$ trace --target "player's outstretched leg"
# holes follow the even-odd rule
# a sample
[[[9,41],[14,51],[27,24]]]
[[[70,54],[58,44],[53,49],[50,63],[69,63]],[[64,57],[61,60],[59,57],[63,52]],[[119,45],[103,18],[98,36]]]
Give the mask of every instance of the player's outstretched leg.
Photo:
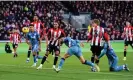
[[[53,66],[52,68],[55,69],[56,67],[56,66],[58,59],[59,55],[59,51],[57,51],[56,50],[55,55]]]
[[[89,61],[85,60],[83,56],[80,56],[79,59],[80,60],[82,64],[88,65],[92,67],[94,67],[93,70],[93,72],[97,72],[95,71],[99,72],[100,70],[100,68],[96,65],[93,63]]]
[[[117,66],[118,60],[117,56],[112,62],[110,61],[109,60],[110,64],[110,71],[117,71],[115,72],[120,71],[124,70],[129,71],[129,69],[126,64],[121,66]]]
[[[36,68],[38,69],[42,69],[42,67],[45,61],[46,61],[49,54],[48,50],[45,55],[46,56],[43,56],[41,63],[39,67]]]
[[[38,63],[38,59],[42,59],[44,57],[39,56],[39,52],[38,50],[36,60]]]
[[[62,57],[60,61],[57,69],[54,70],[58,73],[61,69],[65,61],[65,58],[66,60],[69,56],[70,58],[70,55],[66,53],[63,58]]]
[[[36,55],[34,54],[33,53],[33,57],[34,65],[33,63],[32,67],[36,67],[36,61],[37,63],[36,59]]]
[[[26,62],[29,62],[30,60],[31,48],[32,47],[29,47],[28,54],[27,53],[27,58]]]
[[[126,64],[121,66],[117,66],[114,68],[110,68],[110,71],[115,71],[116,72],[124,70],[129,71],[129,69]],[[112,69],[114,70],[111,70]]]

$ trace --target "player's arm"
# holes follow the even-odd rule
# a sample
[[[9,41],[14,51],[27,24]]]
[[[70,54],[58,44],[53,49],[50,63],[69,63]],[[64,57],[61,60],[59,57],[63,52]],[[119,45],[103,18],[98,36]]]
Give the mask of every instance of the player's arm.
[[[45,36],[44,37],[46,41],[46,46],[48,46],[48,39],[47,35]]]
[[[92,39],[92,33],[93,29],[92,31],[93,28],[91,28],[88,36],[87,42],[90,42],[88,41]]]
[[[84,47],[83,41],[82,43],[80,40],[76,40],[76,42],[80,44],[81,47]]]
[[[110,38],[108,34],[106,33],[108,32],[104,32],[104,38],[107,43],[108,43],[109,49],[111,47],[110,42]]]
[[[41,52],[41,39],[38,33],[37,34],[37,38],[39,42],[39,49]]]
[[[26,37],[26,42],[30,47],[31,45],[29,41],[29,36],[27,32]]]
[[[104,49],[100,52],[102,53],[98,56],[98,60],[99,59],[105,55],[107,51],[107,49]]]
[[[46,35],[47,35],[47,36],[48,41],[50,36],[51,38],[51,29],[49,29]]]
[[[10,37],[10,43],[14,42],[13,41],[13,34],[11,34]]]
[[[48,44],[48,38],[46,32],[45,28],[44,30],[43,28],[41,40],[44,38],[45,38],[46,43],[46,47]]]
[[[121,37],[124,38],[125,34],[126,36],[125,27]]]
[[[21,44],[21,37],[19,33],[19,41]]]

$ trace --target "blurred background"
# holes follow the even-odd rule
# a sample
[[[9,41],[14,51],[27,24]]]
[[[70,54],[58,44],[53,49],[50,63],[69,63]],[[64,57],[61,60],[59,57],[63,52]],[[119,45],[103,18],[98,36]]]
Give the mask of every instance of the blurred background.
[[[64,30],[68,37],[71,33],[72,34],[71,38],[82,40],[87,40],[88,26],[90,26],[92,18],[93,19],[99,19],[100,21],[100,26],[105,28],[108,32],[111,38],[111,40],[122,40],[121,35],[122,35],[126,20],[127,21],[129,21],[132,25],[133,23],[133,2],[131,1],[105,1],[107,2],[101,1],[55,1],[57,2],[53,1],[0,1],[0,40],[9,40],[10,36],[9,32],[13,30],[12,29],[16,28],[20,30],[19,31],[23,39],[22,27],[29,26],[29,25],[33,20],[33,18],[35,15],[39,17],[39,20],[43,23],[47,30],[53,26],[53,22],[56,21],[57,21],[60,23],[60,27]]]

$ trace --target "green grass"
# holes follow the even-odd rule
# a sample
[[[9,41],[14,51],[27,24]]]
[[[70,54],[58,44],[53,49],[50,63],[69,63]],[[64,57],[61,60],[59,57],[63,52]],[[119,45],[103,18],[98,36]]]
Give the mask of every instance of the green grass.
[[[45,63],[42,70],[36,70],[36,68],[31,68],[32,63],[33,65],[32,56],[29,63],[26,63],[26,59],[28,47],[25,43],[20,44],[18,50],[19,55],[18,58],[13,58],[13,54],[6,54],[4,51],[4,44],[6,43],[0,43],[0,80],[133,80],[133,59],[133,52],[131,48],[129,46],[127,57],[127,61],[125,62],[121,59],[123,59],[123,43],[119,43],[114,42],[112,45],[115,51],[119,58],[118,66],[119,65],[123,65],[121,64],[127,63],[130,69],[130,72],[123,71],[119,72],[109,72],[108,67],[108,61],[106,56],[102,57],[99,66],[101,70],[101,72],[91,72],[89,67],[85,65],[82,65],[78,59],[74,56],[71,57],[66,60],[62,70],[58,73],[54,72],[55,71],[51,69],[53,62],[53,57],[50,55],[47,59],[51,62],[49,63]],[[88,60],[90,60],[91,55],[90,48],[89,44],[85,43],[85,47],[82,49],[84,57]],[[61,57],[66,52],[67,48],[63,45],[61,49]],[[44,43],[42,43],[42,52],[39,54],[43,56],[46,48]],[[38,61],[37,66],[39,65],[41,60]]]

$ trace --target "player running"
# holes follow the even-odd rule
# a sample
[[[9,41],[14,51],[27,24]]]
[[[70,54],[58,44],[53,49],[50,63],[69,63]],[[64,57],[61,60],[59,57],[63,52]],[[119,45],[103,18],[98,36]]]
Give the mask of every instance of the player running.
[[[90,33],[88,37],[88,39],[87,43],[90,39],[91,41],[91,50],[93,54],[92,53],[91,62],[94,63],[94,62],[98,65],[99,64],[99,60],[96,60],[95,62],[94,57],[95,56],[99,56],[101,52],[102,48],[102,40],[104,37],[105,41],[109,42],[109,38],[107,33],[105,32],[104,28],[103,28],[99,26],[100,22],[98,19],[94,19],[92,22],[92,27],[90,31]]]
[[[34,22],[30,23],[33,24],[35,31],[37,31],[37,32],[41,37],[41,39],[45,38],[46,42],[46,46],[48,43],[48,42],[46,34],[46,28],[45,30],[44,26],[39,20],[37,16],[34,16],[33,20],[34,18]],[[27,53],[27,58],[26,62],[29,62],[30,58],[31,51],[31,47],[29,47],[28,54]],[[36,53],[39,54],[39,52]]]
[[[14,58],[18,56],[17,51],[19,41],[21,44],[21,39],[17,29],[13,29],[13,32],[10,37],[10,42],[12,43],[13,51],[14,49],[13,53],[14,51],[14,57],[13,55]]]
[[[33,26],[34,25],[30,25],[30,29],[29,30],[31,31],[27,33],[26,38],[26,42],[31,48],[33,54],[34,64],[31,66],[34,67],[36,66],[36,61],[37,63],[36,58],[41,59],[42,59],[42,57],[38,55],[37,54],[38,51],[41,50],[41,40],[39,35],[35,30]]]
[[[54,22],[54,28],[49,29],[47,36],[49,37],[49,43],[46,50],[46,53],[42,60],[40,66],[36,69],[42,69],[42,67],[48,56],[50,52],[54,51],[55,55],[53,66],[53,70],[55,68],[57,63],[60,52],[60,48],[59,41],[60,38],[65,37],[65,34],[63,30],[59,28],[59,23],[58,22]]]
[[[126,59],[127,49],[129,44],[133,49],[133,34],[132,36],[133,32],[133,29],[129,22],[126,22],[126,27],[124,27],[124,31],[123,36],[125,36],[125,37],[124,41],[125,39],[124,45],[125,43],[124,48],[124,56],[123,60],[125,61]]]
[[[123,70],[129,71],[129,67],[128,69],[127,65],[125,65],[117,66],[118,60],[118,58],[115,53],[113,49],[113,48],[110,47],[109,49],[108,43],[105,42],[103,46],[103,50],[102,50],[100,55],[97,57],[94,58],[99,59],[102,57],[102,56],[106,54],[107,58],[108,58],[110,71],[115,71],[115,72]]]
[[[60,71],[63,65],[65,60],[69,57],[73,55],[74,55],[80,60],[82,64],[88,65],[96,68],[92,68],[95,70],[93,70],[95,73],[96,69],[98,72],[100,70],[98,66],[93,63],[86,60],[84,58],[82,55],[82,52],[80,46],[81,45],[83,47],[84,46],[82,42],[81,44],[80,42],[79,40],[74,40],[69,37],[67,37],[63,39],[60,40],[64,42],[67,47],[69,47],[69,50],[68,48],[67,53],[65,53],[64,57],[62,57],[59,64],[57,69],[55,69],[57,73]],[[80,44],[79,46],[79,42]]]

